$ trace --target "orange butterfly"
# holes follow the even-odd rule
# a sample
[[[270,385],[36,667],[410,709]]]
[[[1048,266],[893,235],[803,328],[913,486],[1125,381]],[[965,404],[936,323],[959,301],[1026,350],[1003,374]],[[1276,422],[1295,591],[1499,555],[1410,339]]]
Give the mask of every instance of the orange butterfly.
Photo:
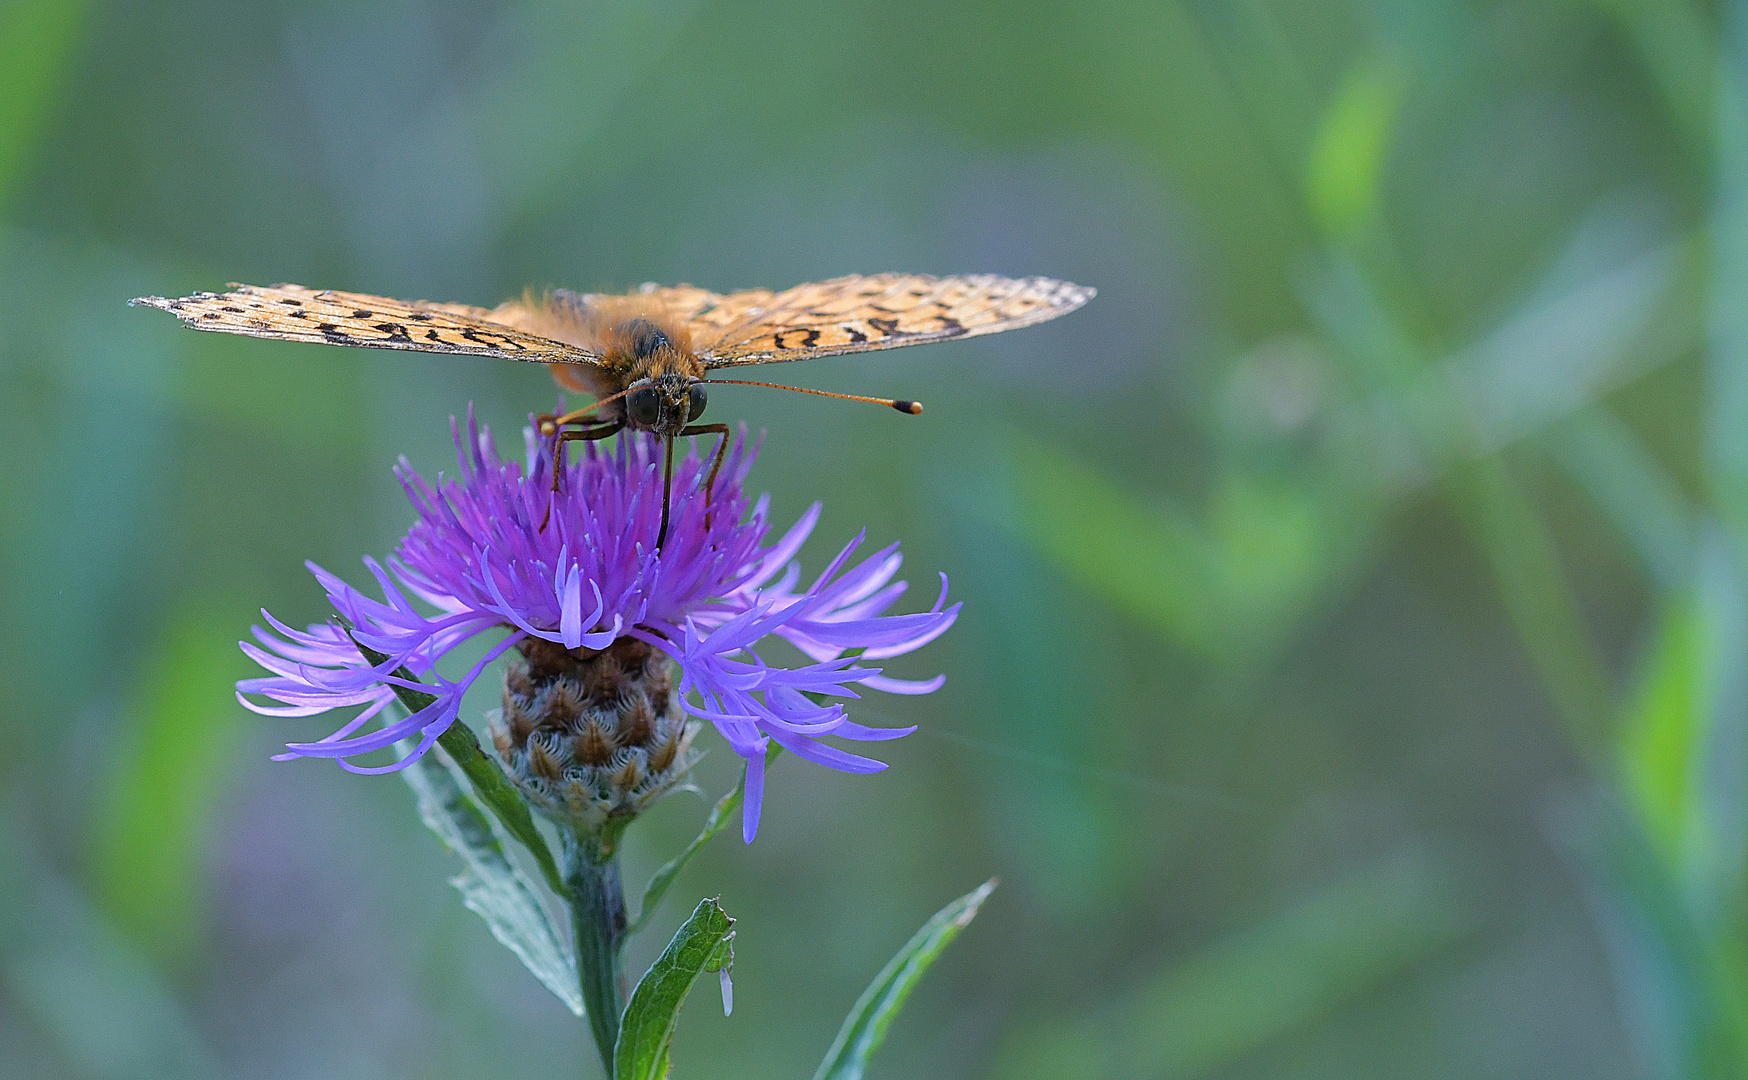
[[[593,404],[562,416],[540,416],[541,431],[559,442],[603,439],[625,429],[653,432],[666,440],[670,474],[674,436],[721,434],[716,465],[726,444],[727,424],[696,424],[707,404],[706,384],[758,385],[888,405],[908,414],[921,413],[918,402],[865,397],[708,376],[719,369],[889,348],[994,333],[1052,319],[1078,308],[1095,295],[1094,289],[1040,277],[1012,279],[991,275],[950,276],[855,275],[773,291],[756,289],[721,295],[691,286],[645,286],[628,295],[580,294],[563,289],[486,309],[457,304],[413,302],[285,284],[263,287],[232,284],[226,293],[199,293],[179,299],[146,296],[129,302],[165,309],[196,329],[338,345],[488,356],[548,364],[559,384],[594,396]],[[658,546],[667,528],[666,497]]]

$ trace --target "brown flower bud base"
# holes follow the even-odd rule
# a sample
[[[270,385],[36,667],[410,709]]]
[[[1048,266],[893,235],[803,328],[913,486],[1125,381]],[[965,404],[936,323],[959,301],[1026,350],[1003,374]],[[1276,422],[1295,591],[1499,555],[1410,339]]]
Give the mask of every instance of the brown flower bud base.
[[[600,832],[610,818],[629,819],[684,782],[696,757],[689,747],[700,725],[687,721],[674,688],[674,666],[666,655],[646,643],[624,636],[604,650],[570,649],[539,639],[525,639],[506,669],[502,711],[492,718],[492,736],[509,773],[533,806],[559,823],[585,833]]]

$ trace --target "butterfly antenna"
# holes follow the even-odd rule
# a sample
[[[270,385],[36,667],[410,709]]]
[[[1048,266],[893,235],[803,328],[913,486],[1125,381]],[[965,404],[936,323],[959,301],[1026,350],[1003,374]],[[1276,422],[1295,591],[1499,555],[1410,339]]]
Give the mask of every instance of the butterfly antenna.
[[[665,453],[661,517],[656,548],[658,553],[664,543],[669,523],[670,497],[674,446],[674,438],[670,435],[665,438]]]
[[[910,415],[919,415],[923,410],[922,403],[913,400],[891,399],[831,392],[764,382],[737,380],[704,379],[699,381],[706,383],[755,386],[785,390],[832,398],[873,403],[887,406]]]

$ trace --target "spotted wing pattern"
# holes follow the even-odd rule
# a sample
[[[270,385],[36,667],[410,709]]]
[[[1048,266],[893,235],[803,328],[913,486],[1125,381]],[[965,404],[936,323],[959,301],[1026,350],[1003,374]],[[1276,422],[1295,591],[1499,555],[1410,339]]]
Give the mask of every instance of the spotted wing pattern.
[[[464,305],[401,301],[382,297],[329,290],[313,290],[289,284],[258,287],[232,284],[226,293],[198,293],[179,299],[143,297],[130,302],[168,310],[193,328],[259,337],[353,346],[464,354],[546,363],[597,364],[601,358],[591,351],[527,333],[494,320],[491,310]]]
[[[993,333],[1048,320],[1078,308],[1094,295],[1094,289],[1041,277],[1018,279],[981,275],[938,278],[924,275],[887,274],[847,277],[797,286],[779,293],[759,290],[717,296],[686,285],[668,289],[645,287],[645,293],[655,293],[692,328],[697,356],[711,369],[881,349]]]

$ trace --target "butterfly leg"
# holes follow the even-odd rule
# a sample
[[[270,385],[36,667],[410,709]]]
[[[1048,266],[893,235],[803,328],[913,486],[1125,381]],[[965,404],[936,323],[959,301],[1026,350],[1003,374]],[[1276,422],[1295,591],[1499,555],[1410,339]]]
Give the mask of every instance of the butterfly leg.
[[[538,530],[543,532],[549,522],[552,505],[555,501],[560,477],[563,471],[566,444],[571,441],[596,441],[610,437],[624,428],[623,420],[601,422],[599,426],[577,430],[560,430],[555,433],[554,440],[552,478],[547,509]]]
[[[661,512],[656,549],[658,554],[664,542],[668,530],[671,498],[671,487],[674,441],[674,437],[670,435],[664,438],[665,447]]]
[[[562,414],[537,414],[535,418],[540,433],[549,435],[566,425],[576,423],[587,425],[611,422],[603,418],[597,417],[592,418],[587,416],[601,407],[606,402],[596,401],[584,407]]]
[[[709,528],[710,522],[709,508],[711,504],[714,483],[725,456],[728,435],[730,430],[727,424],[720,423],[687,426],[679,432],[679,436],[691,436],[709,434],[716,434],[721,436],[708,477],[706,487],[706,508],[705,529]]]

